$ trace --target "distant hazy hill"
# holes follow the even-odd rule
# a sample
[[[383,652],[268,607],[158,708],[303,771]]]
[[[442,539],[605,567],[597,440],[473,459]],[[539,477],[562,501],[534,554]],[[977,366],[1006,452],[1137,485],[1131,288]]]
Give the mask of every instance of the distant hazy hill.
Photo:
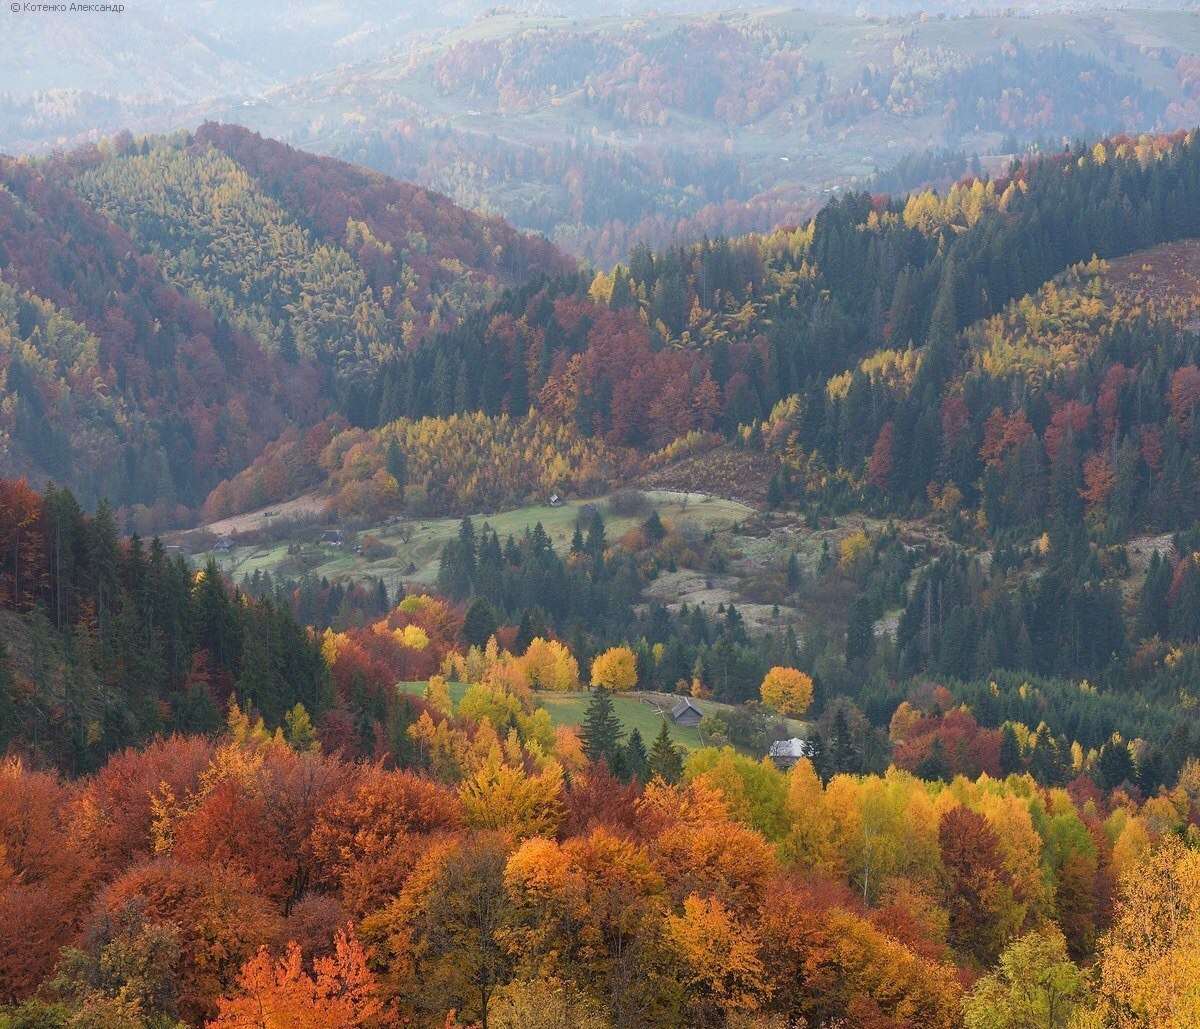
[[[324,415],[342,387],[369,366],[430,331],[451,327],[463,311],[533,274],[563,270],[569,265],[544,241],[521,236],[501,221],[467,213],[437,194],[271,142],[239,128],[207,125],[192,137],[127,139],[44,165],[0,160],[0,368],[5,388],[0,420],[0,472],[70,483],[89,501],[107,494],[115,503],[158,505],[160,519],[202,497],[215,482],[245,465],[289,424],[305,425]]]
[[[269,88],[347,65],[402,52],[499,8],[488,0],[436,0],[432,3],[380,0],[272,0],[268,3],[246,3],[239,0],[161,0],[153,4],[126,3],[122,14],[38,14],[3,11],[4,62],[0,62],[0,154],[69,144],[121,129],[162,129],[195,124],[201,112],[251,99]],[[521,0],[502,9],[540,17],[586,17],[715,10],[722,5],[712,0],[613,0],[584,4],[577,0]]]
[[[479,0],[395,5],[376,0],[242,4],[227,0],[172,0],[152,8],[132,4],[121,16],[5,16],[7,58],[0,67],[0,152],[44,152],[128,129],[137,132],[193,127],[205,118],[242,123],[277,138],[437,188],[465,206],[498,213],[602,264],[616,261],[638,240],[658,245],[799,222],[825,194],[932,148],[1000,158],[1034,140],[1058,146],[1065,135],[1168,130],[1198,122],[1200,20],[1189,0],[1110,10],[1091,2],[960,3],[955,0],[874,0],[854,5],[808,0],[787,8],[728,8],[728,1],[534,0],[496,7]],[[962,155],[934,169],[907,166],[906,187],[965,170]]]
[[[996,158],[993,168],[1032,139],[1060,149],[1064,137],[1173,129],[1200,121],[1200,19],[1193,13],[1141,10],[954,18],[873,18],[772,9],[652,18],[572,20],[497,14],[416,49],[334,71],[264,95],[244,116],[262,131],[437,187],[462,204],[496,212],[604,265],[619,259],[635,241],[662,244],[797,223],[827,191],[858,183],[914,152],[945,149]],[[948,172],[952,178],[965,170],[963,157]],[[919,173],[903,185],[921,185]]]

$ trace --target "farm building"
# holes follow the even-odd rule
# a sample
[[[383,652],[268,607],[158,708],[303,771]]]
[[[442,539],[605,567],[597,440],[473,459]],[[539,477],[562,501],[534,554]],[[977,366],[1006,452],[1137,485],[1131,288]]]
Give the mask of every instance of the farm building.
[[[341,530],[326,530],[320,538],[319,544],[325,546],[340,547],[343,542],[343,534]]]
[[[799,759],[810,755],[810,747],[806,741],[794,737],[790,739],[771,742],[769,749],[769,756],[778,769],[786,769],[795,764]]]
[[[670,713],[672,719],[676,725],[691,727],[697,726],[703,718],[703,714],[699,707],[689,698],[681,698],[681,699],[672,706]]]

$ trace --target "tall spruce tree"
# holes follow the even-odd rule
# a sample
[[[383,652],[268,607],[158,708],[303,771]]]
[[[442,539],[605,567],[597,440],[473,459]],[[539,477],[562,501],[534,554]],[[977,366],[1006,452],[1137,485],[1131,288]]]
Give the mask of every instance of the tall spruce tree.
[[[1096,762],[1095,779],[1100,788],[1108,792],[1126,783],[1135,783],[1137,779],[1137,770],[1130,750],[1125,741],[1114,739],[1102,745]]]
[[[1001,775],[1020,774],[1025,770],[1025,764],[1019,741],[1012,724],[1005,723],[1002,733],[999,755]]]
[[[463,640],[470,646],[477,646],[482,648],[496,631],[497,619],[493,606],[486,598],[477,597],[468,608],[461,632]]]
[[[592,762],[604,760],[615,773],[623,766],[621,749],[622,732],[620,722],[614,713],[612,697],[608,690],[596,687],[592,692],[581,733],[586,755]]]
[[[860,771],[862,762],[861,755],[855,743],[844,708],[839,706],[831,723],[826,742],[826,758],[829,774]]]
[[[606,534],[603,518],[598,510],[592,513],[588,528],[585,545],[585,549],[594,556],[602,556],[607,545]]]
[[[649,756],[642,735],[638,729],[634,728],[631,732],[628,740],[624,748],[623,761],[625,774],[631,779],[636,779],[640,782],[646,782],[648,778],[649,764]]]
[[[397,481],[402,499],[407,481],[407,459],[405,453],[398,445],[395,439],[391,439],[388,445],[385,457],[385,465],[387,470]]]
[[[860,660],[868,659],[874,651],[876,641],[874,629],[874,620],[869,599],[866,595],[860,595],[853,603],[847,630],[846,651],[846,662],[849,666]]]
[[[1169,609],[1168,598],[1174,572],[1169,561],[1162,559],[1157,549],[1152,553],[1146,576],[1139,597],[1137,629],[1138,638],[1147,639],[1157,635],[1161,638],[1166,638],[1169,626]]]
[[[648,759],[648,773],[650,778],[660,778],[672,785],[678,783],[683,774],[683,761],[680,749],[671,740],[665,716],[650,751]]]

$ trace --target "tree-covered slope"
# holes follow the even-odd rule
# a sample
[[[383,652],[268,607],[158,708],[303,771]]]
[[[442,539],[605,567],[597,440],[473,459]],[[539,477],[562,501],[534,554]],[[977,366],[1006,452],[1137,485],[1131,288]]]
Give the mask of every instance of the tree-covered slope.
[[[289,425],[307,426],[331,411],[344,383],[432,330],[452,326],[465,311],[508,287],[568,265],[546,242],[521,236],[499,220],[468,214],[436,194],[274,144],[238,128],[206,125],[196,135],[116,141],[47,162],[0,160],[0,285],[4,286],[6,471],[69,482],[91,503],[106,495],[116,503],[158,509],[143,515],[148,523],[165,524],[177,505],[193,505],[220,480],[245,466]]]
[[[1003,397],[1055,393],[1063,368],[1022,357],[1019,389],[1000,339],[1051,278],[1094,257],[1115,259],[1153,245],[1198,235],[1195,201],[1200,198],[1200,145],[1194,135],[1111,142],[1017,165],[1002,179],[965,181],[943,195],[927,192],[900,199],[854,193],[833,202],[800,229],[768,236],[713,241],[654,254],[641,248],[611,273],[569,278],[511,293],[462,324],[386,361],[374,381],[350,390],[344,412],[365,427],[402,418],[441,417],[474,411],[520,415],[532,409],[609,443],[653,450],[693,434],[717,433],[783,457],[788,487],[843,481],[860,503],[872,500],[902,511],[928,509],[927,486],[951,482],[967,496],[974,491],[980,467],[947,468],[940,453],[941,406],[963,400],[977,433]],[[1126,366],[1189,362],[1186,341],[1166,356],[1130,304],[1100,302]],[[876,472],[880,497],[867,495],[868,464],[883,427],[891,420],[896,458],[885,482]],[[1119,356],[1104,349],[1101,326],[1092,326],[1087,346],[1070,366],[1102,380]],[[1144,408],[1144,417],[1161,424],[1168,410],[1162,405]],[[1163,398],[1170,384],[1155,383]]]
[[[627,268],[531,283],[408,346],[359,382],[357,357],[318,348],[277,358],[336,378],[343,411],[302,431],[291,427],[210,504],[232,504],[301,476],[328,477],[343,532],[314,546],[317,525],[264,515],[219,546],[231,589],[214,554],[199,573],[157,541],[121,540],[107,504],[88,518],[68,492],[0,478],[0,748],[0,835],[11,874],[0,877],[0,923],[18,927],[0,956],[0,1024],[68,1024],[136,1002],[133,1019],[239,1024],[269,1001],[285,1020],[368,1022],[385,998],[389,1019],[442,1027],[449,1011],[519,1026],[537,1005],[557,1024],[729,1025],[758,1017],[820,1025],[1028,1025],[1053,1002],[1060,1022],[1194,1025],[1194,985],[1200,734],[1194,700],[1200,660],[1200,534],[1194,484],[1200,456],[1200,146],[1193,135],[1084,147],[937,195],[843,198],[794,232],[633,256]],[[187,222],[196,239],[277,232],[278,280],[264,289],[163,249],[163,273],[184,292],[245,290],[243,339],[275,323],[270,302],[329,241],[278,189],[265,198]],[[715,448],[768,472],[767,509],[698,515],[705,501],[628,491],[496,515],[493,505],[565,481],[580,493],[634,473],[708,461]],[[82,392],[102,343],[88,326],[4,287],[0,318],[25,373],[52,351],[43,381]],[[683,758],[663,722],[656,740],[622,729],[607,691],[636,689],[718,699],[697,728],[711,744]],[[334,947],[362,1018],[306,978],[302,956]],[[440,552],[419,582],[384,581],[384,563],[415,536]],[[789,728],[778,716],[805,717],[806,754],[787,772],[763,752]],[[555,697],[593,686],[579,731],[554,719]],[[202,170],[221,195],[246,179],[213,154]],[[489,513],[429,532],[427,513],[453,506]],[[1161,941],[1141,931],[1164,908],[1184,913]],[[119,426],[126,410],[100,393],[91,410]],[[41,762],[86,775],[72,784],[36,768]],[[272,974],[268,946],[298,941]],[[358,535],[369,516],[414,515]],[[279,336],[262,343],[267,368],[285,347]],[[312,968],[329,984],[335,967],[319,956]]]
[[[210,494],[207,517],[224,518],[324,485],[332,513],[365,523],[395,514],[455,514],[515,506],[555,490],[577,496],[623,482],[638,468],[646,482],[687,490],[711,488],[815,518],[848,512],[938,520],[960,546],[1022,546],[1046,532],[1068,532],[1099,547],[1121,546],[1133,535],[1190,530],[1196,516],[1197,433],[1194,245],[1200,150],[1194,135],[1115,140],[1014,166],[1002,180],[967,180],[945,193],[896,198],[855,194],[835,201],[804,227],[771,236],[712,241],[655,254],[641,248],[611,273],[579,274],[518,289],[470,314],[456,329],[427,338],[346,389],[341,416],[313,434],[283,437],[243,474]],[[1069,657],[1048,641],[1039,670],[1104,666],[1109,649]],[[1006,647],[1017,647],[1021,617],[1000,633]],[[937,661],[929,634],[913,668]],[[1086,607],[1102,595],[1083,590]]]

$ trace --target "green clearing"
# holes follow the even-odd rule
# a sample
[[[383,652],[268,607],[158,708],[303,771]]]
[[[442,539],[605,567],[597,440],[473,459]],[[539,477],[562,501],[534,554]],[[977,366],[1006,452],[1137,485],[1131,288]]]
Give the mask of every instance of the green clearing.
[[[668,709],[678,698],[664,694],[650,693],[636,693],[629,695],[613,695],[614,712],[627,736],[635,728],[640,732],[648,747],[658,733],[662,721],[666,719],[670,736],[674,742],[690,751],[706,745],[697,728],[676,726],[669,718]],[[589,700],[588,691],[574,691],[562,693],[535,692],[535,704],[546,709],[555,725],[579,726],[584,720]],[[720,716],[723,711],[731,710],[731,706],[699,698],[696,703],[706,715]],[[401,682],[396,689],[409,694],[421,695],[427,685],[423,682]],[[450,683],[451,702],[459,704],[468,687],[461,683]],[[806,734],[804,723],[788,719],[788,725],[793,734],[802,736]]]
[[[698,749],[706,744],[697,729],[674,725],[665,709],[642,695],[634,696],[613,696],[614,712],[627,736],[636,728],[641,734],[648,748],[658,732],[665,718],[671,738],[675,743],[689,750]],[[535,702],[546,709],[556,725],[581,725],[584,719],[589,701],[589,694],[582,692],[574,693],[538,693]],[[670,704],[670,698],[663,697],[663,702]],[[708,705],[714,710],[722,705]]]
[[[306,571],[315,578],[327,578],[332,582],[379,577],[393,590],[403,582],[430,586],[436,581],[442,547],[459,532],[461,516],[429,519],[411,518],[400,523],[361,528],[356,537],[372,535],[394,549],[394,555],[372,561],[355,554],[352,541],[341,548],[319,547],[316,542],[322,530],[315,525],[297,530],[295,535],[272,544],[237,547],[229,553],[201,552],[194,556],[199,564],[213,556],[224,573],[236,581],[257,571],[270,572],[273,577],[298,577]],[[509,535],[517,537],[540,522],[561,554],[566,551],[582,509],[590,505],[602,511],[608,540],[613,543],[646,517],[646,513],[631,518],[611,512],[608,496],[570,501],[556,507],[539,503],[500,513],[471,513],[476,532],[495,531],[503,541]],[[703,495],[647,490],[646,499],[665,521],[677,524],[691,523],[703,531],[726,529],[754,513],[753,509],[735,501]],[[301,556],[287,553],[293,543],[304,548]]]
[[[679,745],[691,750],[705,746],[697,729],[680,727],[674,724],[659,705],[644,697],[655,697],[661,704],[669,705],[673,699],[662,695],[639,694],[635,696],[613,696],[614,712],[627,735],[636,727],[641,733],[648,747],[658,733],[661,722],[666,717],[671,738]],[[535,704],[546,709],[555,725],[577,726],[583,723],[590,695],[584,690],[564,693],[541,692],[535,693]],[[427,685],[423,682],[401,682],[397,687],[400,691],[420,696]],[[458,705],[468,687],[461,683],[450,683],[451,702]],[[718,713],[724,705],[700,700],[700,707],[707,713]]]

